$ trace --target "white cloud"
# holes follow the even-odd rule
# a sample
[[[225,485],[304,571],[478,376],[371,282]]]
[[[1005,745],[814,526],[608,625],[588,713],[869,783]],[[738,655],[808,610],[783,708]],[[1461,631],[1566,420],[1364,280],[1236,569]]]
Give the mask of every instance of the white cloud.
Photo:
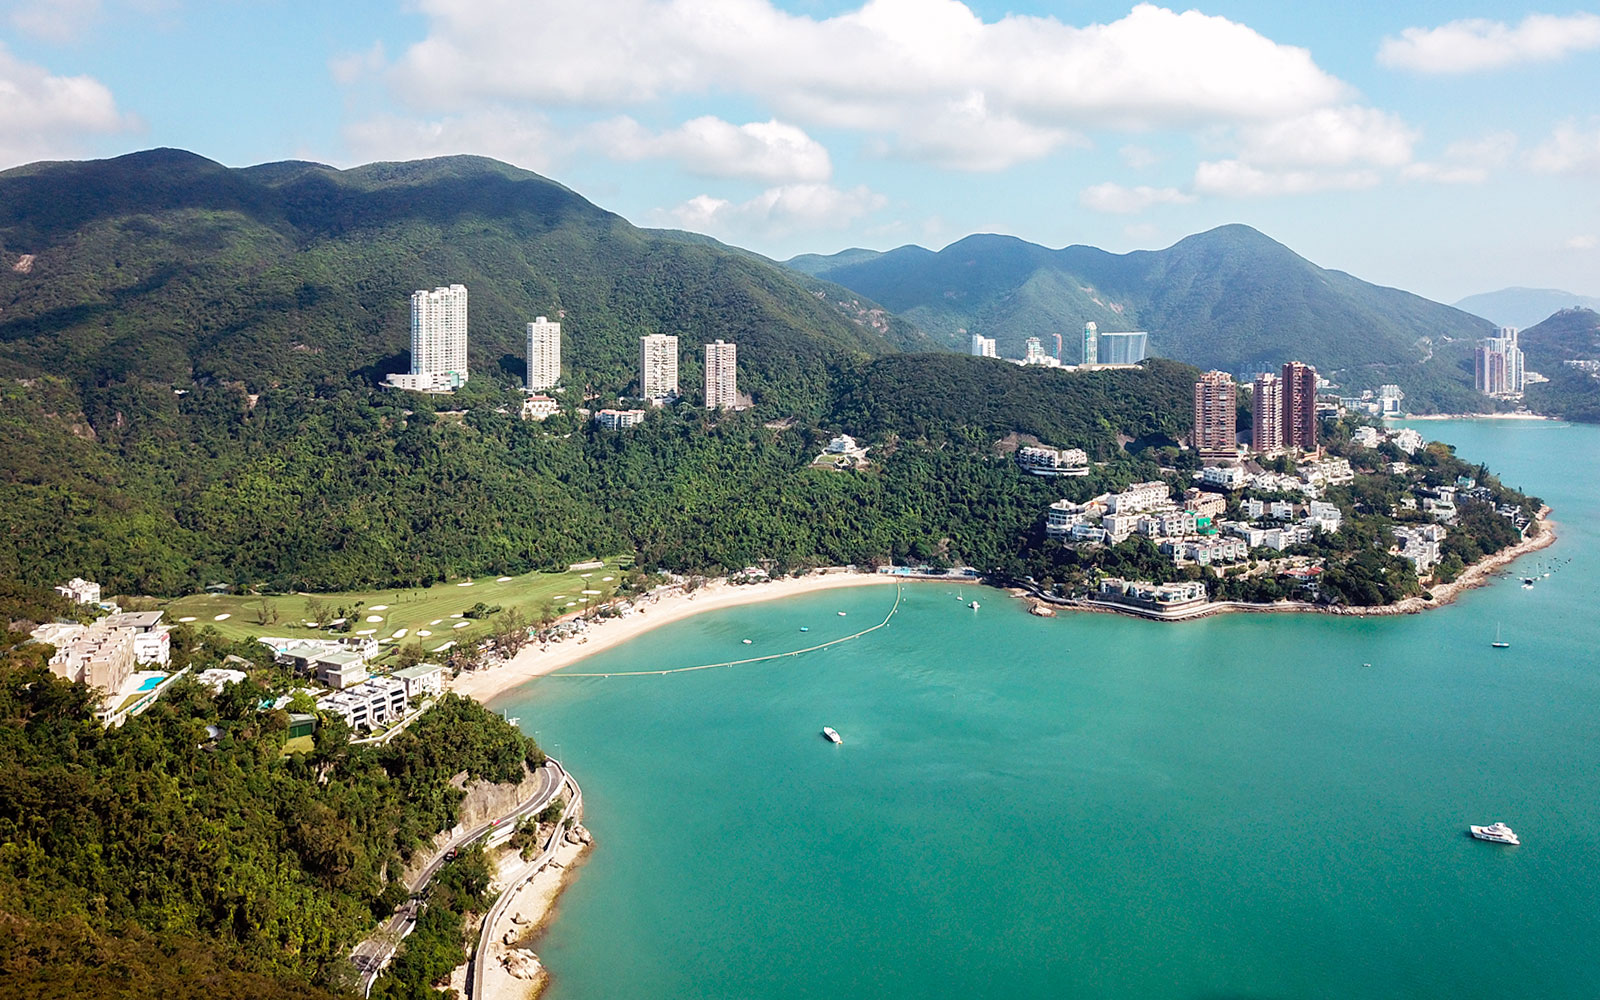
[[[1080,192],[1079,200],[1081,205],[1092,210],[1106,213],[1127,214],[1137,213],[1157,204],[1181,204],[1193,202],[1195,197],[1172,187],[1159,188],[1147,186],[1126,187],[1112,182],[1107,182],[1089,187]]]
[[[1429,162],[1418,162],[1407,165],[1402,171],[1402,176],[1409,180],[1413,180],[1445,184],[1476,184],[1485,182],[1489,176],[1489,170],[1482,166]]]
[[[1568,121],[1557,126],[1551,136],[1528,154],[1528,165],[1537,172],[1551,174],[1600,172],[1600,127],[1588,132],[1582,129],[1574,122]]]
[[[1600,237],[1590,234],[1574,236],[1565,241],[1564,248],[1579,251],[1586,251],[1595,249],[1600,246]]]
[[[831,18],[786,13],[768,0],[443,0],[418,0],[430,31],[389,70],[391,83],[417,110],[455,114],[488,103],[611,108],[683,95],[734,94],[766,101],[784,121],[865,132],[879,139],[879,150],[965,169],[994,169],[1047,154],[1090,127],[1139,128],[1267,121],[1324,106],[1347,97],[1350,88],[1318,67],[1305,49],[1278,44],[1242,24],[1219,17],[1140,4],[1118,21],[1078,28],[1053,18],[1012,15],[987,23],[957,0],[875,0]],[[560,38],[560,45],[540,45],[530,58],[531,43]]]
[[[1479,164],[1488,167],[1499,167],[1507,163],[1518,142],[1518,138],[1514,133],[1502,131],[1492,133],[1473,139],[1461,140],[1451,144],[1445,149],[1445,157],[1453,161]]]
[[[138,120],[119,111],[111,91],[103,84],[89,76],[55,76],[44,68],[15,58],[0,42],[0,165],[12,165],[37,159],[78,155],[87,137],[136,129]]]
[[[769,183],[826,181],[832,174],[832,163],[826,148],[799,128],[774,120],[737,125],[712,116],[698,117],[668,132],[652,133],[631,118],[623,117],[594,125],[584,133],[584,143],[620,160],[667,159],[677,161],[685,170],[701,176],[754,179]]]
[[[1463,73],[1500,68],[1516,64],[1557,60],[1572,52],[1600,48],[1600,15],[1580,12],[1565,16],[1530,14],[1515,26],[1485,19],[1469,19],[1454,21],[1435,28],[1414,27],[1403,30],[1399,37],[1385,38],[1379,48],[1378,61],[1387,67],[1431,74]]]
[[[760,236],[766,238],[780,238],[793,233],[845,228],[858,219],[882,207],[887,199],[863,186],[843,190],[824,184],[794,184],[771,188],[746,202],[738,203],[702,194],[665,213],[671,223],[686,229],[726,237]]]
[[[1248,198],[1311,193],[1332,190],[1356,190],[1376,186],[1381,180],[1380,174],[1373,169],[1334,170],[1264,170],[1235,159],[1199,163],[1195,173],[1194,190],[1204,194],[1235,198]]]
[[[387,61],[384,45],[381,40],[374,43],[372,47],[363,52],[349,53],[330,59],[328,63],[330,74],[337,83],[349,85],[363,78],[380,72],[385,68]]]
[[[1494,132],[1472,139],[1458,140],[1445,148],[1442,161],[1421,161],[1408,164],[1402,169],[1402,176],[1409,180],[1448,184],[1476,184],[1485,182],[1495,169],[1505,165],[1518,143],[1517,136],[1508,132]]]
[[[1410,161],[1417,134],[1397,115],[1368,107],[1348,106],[1319,109],[1293,117],[1240,129],[1240,158],[1256,165],[1276,167],[1325,167],[1361,163],[1387,167],[1400,166]]]
[[[527,116],[501,109],[489,110],[431,120],[421,120],[389,115],[377,117],[345,126],[343,138],[357,161],[415,159],[468,153],[492,157],[533,171],[548,171],[563,150],[563,141],[540,116]]]
[[[26,34],[57,43],[73,41],[102,17],[102,5],[100,0],[20,0],[10,13],[9,20],[13,27]]]

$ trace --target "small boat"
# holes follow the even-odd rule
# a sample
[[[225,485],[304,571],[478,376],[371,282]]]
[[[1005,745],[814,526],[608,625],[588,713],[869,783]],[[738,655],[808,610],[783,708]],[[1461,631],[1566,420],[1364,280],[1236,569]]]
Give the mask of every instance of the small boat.
[[[1491,644],[1493,648],[1500,649],[1509,648],[1510,644],[1508,641],[1504,641],[1501,637],[1500,625],[1497,625],[1496,638]]]
[[[1487,826],[1468,826],[1472,837],[1481,840],[1512,845],[1520,845],[1520,840],[1514,832],[1503,822],[1497,822]]]
[[[752,640],[748,638],[742,639],[742,644],[747,645],[752,645]]]
[[[837,744],[842,744],[842,737],[833,728],[825,726],[822,730],[823,736],[832,743]]]
[[[980,605],[978,601],[971,601],[967,606],[971,609],[975,610],[979,609]]]
[[[847,616],[845,615],[848,614],[844,611],[840,611],[836,614],[841,617]]]
[[[803,626],[799,628],[799,632],[809,632],[809,626]]]

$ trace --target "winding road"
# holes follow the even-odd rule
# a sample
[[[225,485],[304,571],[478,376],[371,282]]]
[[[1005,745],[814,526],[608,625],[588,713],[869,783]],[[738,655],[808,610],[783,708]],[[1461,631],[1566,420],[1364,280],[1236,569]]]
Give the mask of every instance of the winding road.
[[[553,801],[567,782],[567,775],[557,760],[547,759],[546,764],[535,772],[538,782],[534,793],[510,812],[490,822],[455,835],[420,872],[404,882],[412,897],[402,905],[375,931],[363,940],[352,951],[350,957],[361,978],[363,996],[369,994],[377,977],[393,956],[401,940],[410,933],[420,915],[422,903],[418,895],[458,850],[482,840],[498,843],[508,839],[522,818],[539,813]]]

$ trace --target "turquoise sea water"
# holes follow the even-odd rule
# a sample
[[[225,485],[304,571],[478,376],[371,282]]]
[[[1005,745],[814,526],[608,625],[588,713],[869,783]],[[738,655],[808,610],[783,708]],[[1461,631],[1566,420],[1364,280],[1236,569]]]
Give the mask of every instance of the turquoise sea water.
[[[819,654],[661,678],[542,679],[499,701],[579,775],[599,847],[569,890],[539,951],[553,972],[552,1000],[616,998],[987,997],[1245,998],[1502,996],[1559,998],[1600,996],[1600,659],[1600,587],[1600,427],[1455,421],[1417,425],[1555,506],[1562,540],[1514,569],[1558,566],[1530,592],[1509,578],[1426,616],[1357,620],[1317,616],[1229,616],[1174,626],[1096,614],[1037,620],[997,591],[966,589],[983,607],[969,611],[944,584],[909,585],[891,626]],[[894,601],[893,587],[846,590],[720,612],[676,624],[589,660],[574,670],[660,669],[804,646],[878,622]],[[1465,826],[1497,820],[1515,827],[1525,846],[1511,849],[1470,840]],[[820,739],[823,724],[844,734],[842,748]],[[1511,649],[1489,648],[1498,623]]]

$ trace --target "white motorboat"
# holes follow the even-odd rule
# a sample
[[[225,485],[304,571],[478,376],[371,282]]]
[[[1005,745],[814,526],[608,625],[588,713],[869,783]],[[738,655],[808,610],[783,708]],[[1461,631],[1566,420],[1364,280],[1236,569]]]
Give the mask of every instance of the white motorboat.
[[[971,609],[975,610],[979,609],[980,605],[978,601],[971,601],[967,606]]]
[[[821,733],[832,743],[837,744],[842,744],[842,738],[837,731],[830,727],[824,726]]]
[[[1503,822],[1496,822],[1487,826],[1470,825],[1469,829],[1472,837],[1485,841],[1515,845],[1520,845],[1520,840],[1514,832]]]

